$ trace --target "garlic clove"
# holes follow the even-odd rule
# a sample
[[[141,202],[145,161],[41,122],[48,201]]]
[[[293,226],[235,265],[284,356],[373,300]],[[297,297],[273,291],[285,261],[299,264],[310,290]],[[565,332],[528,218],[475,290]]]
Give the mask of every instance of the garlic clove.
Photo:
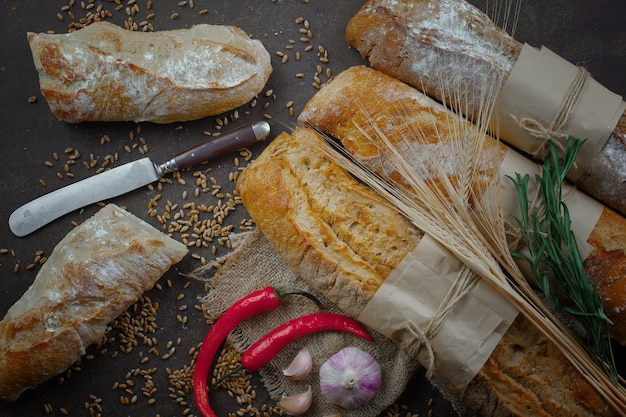
[[[310,373],[312,369],[313,364],[312,357],[308,349],[305,347],[299,351],[287,368],[283,369],[283,373],[285,377],[291,380],[298,381],[306,378]]]
[[[290,396],[285,396],[280,400],[279,405],[280,407],[286,414],[296,416],[304,414],[309,409],[312,404],[312,390],[309,384],[307,391],[297,394]]]
[[[381,386],[381,367],[370,354],[356,347],[347,347],[332,356],[321,366],[319,371],[321,392],[329,402],[347,409],[355,409],[371,400]]]

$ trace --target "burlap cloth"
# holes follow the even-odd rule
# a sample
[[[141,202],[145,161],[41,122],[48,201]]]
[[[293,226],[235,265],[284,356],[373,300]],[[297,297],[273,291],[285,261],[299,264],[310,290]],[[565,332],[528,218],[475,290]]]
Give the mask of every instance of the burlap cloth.
[[[291,395],[306,391],[308,384],[312,386],[314,398],[313,404],[306,416],[323,416],[341,412],[342,417],[377,417],[403,393],[411,376],[419,364],[396,344],[379,333],[371,331],[376,341],[371,343],[351,335],[338,332],[323,332],[305,336],[281,351],[272,363],[260,371],[263,382],[273,400],[279,401],[282,395]],[[209,292],[202,300],[211,317],[216,318],[237,300],[252,292],[270,285],[280,289],[297,289],[310,292],[322,301],[324,311],[342,313],[338,309],[301,279],[295,275],[260,232],[254,231],[233,239],[235,248],[211,279]],[[356,410],[346,410],[325,401],[319,390],[319,368],[326,359],[346,346],[356,346],[372,354],[382,367],[382,386],[370,402]],[[280,308],[245,321],[230,335],[230,341],[236,349],[242,352],[261,337],[278,326],[295,317],[321,311],[313,302],[303,297],[289,295]],[[314,362],[313,371],[304,381],[291,381],[282,376],[282,371],[291,361],[300,349],[305,346],[310,350]]]

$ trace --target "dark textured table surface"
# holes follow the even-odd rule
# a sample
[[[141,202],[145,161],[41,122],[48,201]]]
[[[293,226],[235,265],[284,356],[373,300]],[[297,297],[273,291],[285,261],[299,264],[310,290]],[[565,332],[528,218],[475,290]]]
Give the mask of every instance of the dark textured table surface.
[[[123,1],[119,11],[111,1],[78,2],[64,11],[65,1],[5,0],[0,8],[0,144],[0,247],[9,252],[0,254],[0,318],[33,281],[39,268],[37,255],[46,257],[74,224],[84,221],[99,208],[94,205],[68,215],[24,238],[14,237],[6,221],[13,210],[36,197],[94,173],[96,168],[86,169],[82,165],[92,157],[100,167],[109,155],[119,155],[118,164],[138,159],[142,148],[157,162],[218,132],[218,118],[229,122],[225,129],[260,120],[267,114],[273,130],[270,138],[295,125],[298,112],[316,91],[312,85],[318,64],[322,68],[321,81],[327,81],[327,67],[335,74],[352,65],[365,64],[356,51],[348,47],[343,33],[347,22],[363,1],[293,0],[154,1],[150,11],[145,0],[136,0],[140,10],[131,18],[138,24],[146,19],[157,30],[180,28],[196,23],[238,25],[254,38],[260,39],[271,54],[274,71],[254,107],[249,104],[227,114],[191,122],[166,125],[123,123],[88,123],[73,125],[55,120],[39,91],[39,86],[26,38],[26,32],[67,32],[69,23],[78,21],[100,5],[111,12],[110,21],[121,25],[130,18],[125,9],[134,2]],[[159,305],[155,335],[162,356],[147,353],[148,347],[140,343],[124,354],[118,328],[109,331],[110,342],[89,349],[88,356],[70,370],[22,396],[16,404],[0,404],[1,416],[72,415],[96,415],[100,408],[103,416],[177,416],[197,413],[191,395],[185,396],[188,405],[170,397],[172,385],[167,373],[181,370],[190,362],[189,350],[200,342],[208,327],[196,306],[204,290],[203,283],[183,275],[227,252],[227,248],[216,240],[209,247],[191,248],[190,254],[159,281],[161,288],[149,291],[146,296]],[[521,5],[515,38],[536,46],[545,45],[572,62],[586,66],[597,80],[618,94],[626,95],[626,30],[624,24],[626,3],[619,0],[559,0],[555,1],[525,0]],[[164,214],[168,201],[181,206],[187,202],[217,204],[217,198],[209,193],[182,200],[185,189],[191,197],[196,187],[192,171],[181,174],[187,185],[163,183],[162,190],[140,189],[112,201],[160,228],[159,218],[148,215],[148,203],[161,193],[156,209]],[[435,415],[453,415],[451,409],[419,373],[398,403],[408,407],[398,409],[401,416],[410,411],[424,416],[432,409]],[[210,174],[224,193],[232,193],[235,183],[227,176],[238,169],[235,154],[210,163]],[[155,404],[150,405],[142,390],[147,380],[134,369],[154,369]],[[313,51],[307,53],[299,31],[298,16],[310,21]],[[214,400],[221,416],[240,408],[233,399],[223,396]],[[247,215],[240,205],[224,220],[237,231]],[[261,382],[255,378],[252,385],[258,394],[257,406],[267,401]],[[64,164],[77,149],[81,155],[66,173]],[[169,359],[161,359],[169,341],[178,349]],[[112,385],[128,379],[135,383],[125,391]],[[328,63],[320,62],[318,45],[328,50]],[[137,395],[136,404],[123,405],[119,398]],[[276,51],[285,52],[290,58],[283,64]],[[294,115],[290,115],[286,103],[293,101]],[[261,145],[250,148],[254,156],[261,151]],[[294,59],[296,51],[301,52],[301,60]],[[296,78],[295,73],[305,73],[304,78]],[[239,156],[239,168],[246,164]]]

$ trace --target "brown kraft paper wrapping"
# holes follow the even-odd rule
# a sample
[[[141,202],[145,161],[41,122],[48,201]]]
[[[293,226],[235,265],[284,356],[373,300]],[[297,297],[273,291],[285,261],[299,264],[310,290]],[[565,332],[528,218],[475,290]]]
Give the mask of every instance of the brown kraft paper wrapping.
[[[578,86],[575,85],[582,70],[546,48],[537,49],[529,45],[525,44],[519,57],[497,98],[492,117],[492,130],[507,143],[525,152],[541,158],[547,137],[558,140],[559,133],[587,140],[579,153],[576,165],[567,176],[574,181],[586,170],[592,159],[601,149],[608,139],[626,108],[626,104],[620,96],[605,88],[585,72]],[[560,128],[553,130],[555,120],[562,109],[566,108]],[[529,127],[531,131],[521,126],[520,122]]]
[[[450,384],[462,392],[488,359],[517,314],[517,310],[487,283],[474,276],[477,282],[461,300],[453,306],[440,328],[429,337],[427,344],[420,341],[434,321],[438,321],[441,307],[446,305],[450,290],[458,285],[456,281],[466,268],[457,258],[426,234],[414,251],[408,254],[405,258],[383,283],[359,316],[359,320],[372,327],[409,350],[416,344],[420,347],[417,357],[424,367],[432,370],[434,377],[443,384]],[[593,230],[603,210],[603,205],[570,187],[566,186],[564,196],[569,208],[573,228],[583,260],[594,250],[586,241]],[[500,182],[496,182],[487,193],[499,192],[506,218],[518,213],[516,189],[506,176],[514,177],[516,173],[534,177],[538,169],[537,165],[513,150],[507,150],[500,167]],[[530,181],[530,193],[534,192],[535,181]],[[434,356],[433,364],[429,348]]]
[[[448,251],[429,237],[425,235],[414,251],[407,256],[386,279],[363,310],[358,319],[403,346],[409,346],[414,343],[413,325],[423,329],[437,316],[440,305],[454,284],[458,276],[464,273],[465,266]],[[462,392],[484,364],[516,316],[518,311],[484,281],[478,280],[471,290],[453,308],[441,327],[429,342],[435,356],[434,365],[431,370],[438,381],[446,385],[451,384]],[[426,368],[430,367],[427,349],[421,349],[417,357]]]

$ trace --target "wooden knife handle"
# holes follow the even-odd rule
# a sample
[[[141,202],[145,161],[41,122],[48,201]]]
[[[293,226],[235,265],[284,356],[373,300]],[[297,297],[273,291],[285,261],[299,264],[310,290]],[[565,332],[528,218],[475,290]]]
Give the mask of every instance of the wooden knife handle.
[[[220,136],[214,139],[182,152],[174,158],[175,164],[178,169],[186,168],[200,164],[210,159],[213,159],[237,150],[251,145],[266,138],[270,131],[270,127],[268,123],[264,121],[241,127]]]

